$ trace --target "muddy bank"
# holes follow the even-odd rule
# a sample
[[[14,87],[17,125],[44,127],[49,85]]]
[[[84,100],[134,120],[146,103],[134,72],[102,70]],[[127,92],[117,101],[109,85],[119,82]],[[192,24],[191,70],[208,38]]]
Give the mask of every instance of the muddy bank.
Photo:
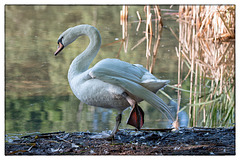
[[[149,130],[137,131],[124,129],[119,131],[116,135],[114,139],[110,140],[100,139],[92,139],[91,136],[96,136],[98,133],[82,132],[75,132],[71,133],[61,132],[46,133],[24,136],[19,139],[14,140],[10,143],[6,141],[5,148],[5,154],[8,155],[235,155],[235,126],[230,128],[187,128],[176,131],[166,130]],[[108,131],[101,133],[106,135]]]

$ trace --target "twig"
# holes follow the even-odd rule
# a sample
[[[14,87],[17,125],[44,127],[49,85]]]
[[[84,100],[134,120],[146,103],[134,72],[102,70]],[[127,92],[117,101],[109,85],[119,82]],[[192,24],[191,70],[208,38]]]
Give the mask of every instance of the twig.
[[[35,137],[39,138],[40,137],[44,137],[54,135],[54,134],[58,134],[65,133],[65,131],[58,131],[60,132],[55,132],[45,133],[39,134],[35,135],[37,134],[33,135],[28,135],[20,137],[22,138]]]
[[[180,42],[179,38],[177,36],[174,31],[173,31],[171,27],[169,27],[170,30],[174,36],[178,41],[179,42]]]
[[[35,145],[36,147],[36,143],[32,145],[27,151],[30,151]]]
[[[142,21],[141,16],[140,17],[139,11],[136,11],[138,18],[140,22]]]
[[[155,131],[168,132],[174,129],[175,128],[167,128],[163,129],[159,128],[141,128],[140,131]],[[127,130],[132,130],[136,131],[138,129],[129,129]]]
[[[125,41],[122,39],[118,40],[107,44],[102,45],[101,48],[103,48],[107,46],[109,46],[116,43]]]
[[[137,44],[132,47],[131,50],[133,50],[139,45],[147,38],[145,37],[141,38],[137,43]]]

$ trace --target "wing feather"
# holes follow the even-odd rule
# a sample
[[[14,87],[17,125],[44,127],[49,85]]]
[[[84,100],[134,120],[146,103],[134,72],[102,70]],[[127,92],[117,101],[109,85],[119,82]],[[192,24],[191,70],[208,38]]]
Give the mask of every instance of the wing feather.
[[[95,76],[99,77],[107,75],[112,76],[124,78],[137,83],[141,83],[142,81],[142,79],[141,79],[143,76],[145,71],[142,70],[142,69],[135,65],[116,59],[104,59],[96,64],[91,70],[92,71],[88,74],[91,76]]]

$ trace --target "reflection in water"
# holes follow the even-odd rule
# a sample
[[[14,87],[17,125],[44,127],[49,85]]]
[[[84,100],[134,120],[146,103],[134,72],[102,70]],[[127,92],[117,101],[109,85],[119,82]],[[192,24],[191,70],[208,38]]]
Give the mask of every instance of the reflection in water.
[[[180,127],[186,127],[188,126],[188,122],[189,118],[186,112],[184,111],[182,111],[178,113],[179,128]],[[178,109],[178,105],[177,102],[173,101],[175,100],[170,100],[169,104],[168,105],[173,107],[172,110],[175,114],[176,115]]]
[[[101,108],[97,109],[94,109],[93,120],[93,131],[98,131],[102,128],[108,129],[112,129],[109,124],[111,121],[110,116],[111,118],[112,112],[112,110],[109,110],[108,108],[108,110]],[[115,119],[112,123],[113,124],[115,123]],[[100,128],[99,126],[104,126]]]
[[[140,16],[139,11],[136,12],[138,17],[138,24],[136,29],[137,33],[142,22],[145,22],[146,27],[144,33],[145,31],[144,37],[143,37],[131,48],[131,52],[132,51],[146,40],[146,56],[147,60],[146,69],[148,69],[150,73],[152,73],[155,63],[157,56],[158,48],[160,44],[161,34],[163,25],[160,8],[156,5],[152,7],[152,10],[154,10],[155,16],[152,15],[151,10],[151,6],[147,5],[144,9],[144,12],[146,7],[146,13],[145,11],[146,16],[146,20],[142,20]],[[122,36],[122,41],[124,48],[125,53],[127,53],[128,41],[129,36],[128,31],[128,6],[123,6],[123,10],[121,10],[121,14]],[[153,27],[152,21],[154,21],[155,25]],[[155,30],[155,32],[152,31]],[[154,36],[154,41],[153,39]]]

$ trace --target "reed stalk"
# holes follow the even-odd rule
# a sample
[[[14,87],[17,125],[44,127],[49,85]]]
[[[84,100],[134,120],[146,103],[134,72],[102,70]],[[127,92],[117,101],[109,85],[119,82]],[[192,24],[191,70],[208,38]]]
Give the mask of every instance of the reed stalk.
[[[122,37],[124,49],[124,52],[127,53],[128,43],[128,26],[127,28],[128,24],[128,6],[123,5],[122,7],[122,11],[121,9],[120,14],[121,16],[120,21],[121,19],[120,23],[122,26]]]

